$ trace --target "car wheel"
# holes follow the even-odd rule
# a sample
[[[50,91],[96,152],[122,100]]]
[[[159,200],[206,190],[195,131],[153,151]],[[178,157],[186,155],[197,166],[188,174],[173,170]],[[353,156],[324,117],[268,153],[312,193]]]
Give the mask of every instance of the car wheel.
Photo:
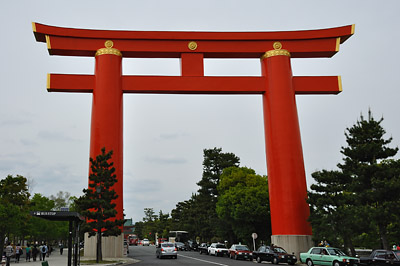
[[[256,261],[258,262],[256,263],[261,263],[262,262],[261,257],[257,257]]]
[[[307,259],[306,263],[307,265],[308,266],[313,266],[314,265],[311,259]]]
[[[274,264],[278,264],[279,263],[277,258],[275,257],[274,256],[272,264],[273,263]]]
[[[338,261],[334,261],[333,264],[333,266],[340,266],[340,263]]]
[[[177,255],[173,258],[177,259]]]

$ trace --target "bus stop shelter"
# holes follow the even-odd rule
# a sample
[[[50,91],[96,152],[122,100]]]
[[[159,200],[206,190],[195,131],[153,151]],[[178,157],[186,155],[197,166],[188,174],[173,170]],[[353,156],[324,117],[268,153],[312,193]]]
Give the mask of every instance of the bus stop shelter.
[[[74,254],[74,261],[73,265],[76,266],[78,265],[79,251],[79,222],[84,221],[84,217],[80,215],[80,214],[76,212],[64,211],[32,211],[29,213],[33,216],[41,218],[52,221],[68,221],[69,223],[68,249],[68,261],[67,265],[70,266],[72,265],[72,254]],[[74,246],[74,253],[72,247],[73,237],[75,237]]]

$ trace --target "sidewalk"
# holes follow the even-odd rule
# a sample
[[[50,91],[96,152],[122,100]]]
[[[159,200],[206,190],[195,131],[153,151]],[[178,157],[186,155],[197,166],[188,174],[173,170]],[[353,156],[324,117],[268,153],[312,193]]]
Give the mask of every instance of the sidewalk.
[[[60,255],[58,248],[57,250],[53,251],[51,255],[48,257],[46,257],[46,261],[48,262],[48,266],[67,266],[68,262],[68,250],[64,249],[63,255]],[[85,262],[85,260],[89,260],[88,258],[82,257],[80,259],[80,264],[83,265],[101,265],[101,266],[121,264],[129,264],[137,262],[138,261],[128,257],[127,257],[111,259],[107,259],[105,260],[119,261],[117,262],[111,262],[108,264],[97,264],[92,262],[90,263]],[[12,258],[11,261],[10,266],[42,266],[42,261],[39,260],[39,256],[38,256],[36,261],[31,260],[30,262],[27,262],[25,256],[21,257],[19,262],[15,263],[15,258]],[[72,257],[71,266],[73,266],[73,259]]]
[[[58,249],[56,253],[55,251],[48,257],[46,257],[46,261],[47,261],[49,266],[67,266],[68,258],[68,252],[65,250],[62,256],[59,252]],[[40,261],[39,256],[37,256],[37,260],[35,261],[34,262],[32,258],[30,262],[27,262],[25,256],[24,256],[22,257],[21,257],[19,262],[15,262],[15,258],[12,258],[11,261],[10,266],[42,266],[42,261]]]

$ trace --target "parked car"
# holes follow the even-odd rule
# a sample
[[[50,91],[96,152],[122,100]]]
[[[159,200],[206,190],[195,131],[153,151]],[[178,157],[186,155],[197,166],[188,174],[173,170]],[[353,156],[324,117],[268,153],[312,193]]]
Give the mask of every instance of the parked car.
[[[168,242],[164,242],[159,244],[158,244],[156,248],[156,257],[160,259],[161,259],[164,257],[169,257],[177,259],[177,252],[178,254],[177,248],[176,248],[174,243]]]
[[[183,251],[187,251],[188,249],[186,245],[184,243],[180,242],[175,242],[175,246],[176,246],[178,250]]]
[[[143,239],[142,244],[144,246],[149,246],[150,245],[150,241],[147,239]]]
[[[374,265],[378,266],[387,265],[400,265],[400,250],[385,250],[379,249],[381,250],[375,250],[371,253],[369,257],[361,257],[360,259],[360,263],[361,265],[370,266]]]
[[[234,244],[229,248],[228,253],[230,258],[233,259],[237,260],[238,259],[247,259],[251,261],[253,260],[253,252],[245,245],[238,244]]]
[[[188,246],[189,250],[196,251],[198,250],[198,245],[195,241],[191,240],[188,240]]]
[[[198,247],[199,253],[202,254],[208,254],[208,249],[209,245],[206,243],[201,243]]]
[[[308,252],[304,253],[300,253],[300,261],[307,264],[308,266],[319,265],[325,265],[340,266],[351,265],[358,266],[360,262],[358,258],[347,256],[344,252],[337,248],[329,247],[312,247]]]
[[[259,264],[263,261],[268,261],[274,264],[285,263],[289,263],[287,264],[294,265],[297,261],[297,257],[293,254],[289,254],[287,251],[280,247],[274,246],[263,246],[265,245],[258,247],[258,250],[253,252],[253,257]]]
[[[208,248],[208,254],[210,255],[221,256],[228,255],[228,250],[224,244],[220,243],[212,243]]]

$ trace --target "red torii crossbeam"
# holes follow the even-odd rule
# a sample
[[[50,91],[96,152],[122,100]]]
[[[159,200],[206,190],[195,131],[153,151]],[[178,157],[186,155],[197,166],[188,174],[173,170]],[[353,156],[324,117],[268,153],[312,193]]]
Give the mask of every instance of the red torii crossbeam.
[[[33,31],[37,42],[46,42],[50,55],[95,57],[95,75],[48,74],[47,90],[51,92],[70,92],[93,93],[90,157],[95,157],[103,146],[114,151],[114,163],[118,180],[115,189],[119,195],[117,202],[118,219],[123,217],[123,174],[122,97],[123,93],[210,94],[261,94],[263,99],[264,125],[270,200],[272,231],[272,243],[284,246],[290,251],[297,252],[301,251],[311,244],[312,229],[307,221],[309,214],[309,207],[306,202],[307,190],[295,94],[336,94],[342,92],[340,76],[298,77],[292,75],[290,58],[306,58],[331,57],[339,51],[339,46],[354,34],[354,25],[317,30],[271,32],[171,32],[98,30],[65,28],[33,23]],[[204,58],[261,58],[262,77],[226,77],[204,76]],[[122,75],[122,57],[129,58],[181,58],[181,76],[154,76]]]

